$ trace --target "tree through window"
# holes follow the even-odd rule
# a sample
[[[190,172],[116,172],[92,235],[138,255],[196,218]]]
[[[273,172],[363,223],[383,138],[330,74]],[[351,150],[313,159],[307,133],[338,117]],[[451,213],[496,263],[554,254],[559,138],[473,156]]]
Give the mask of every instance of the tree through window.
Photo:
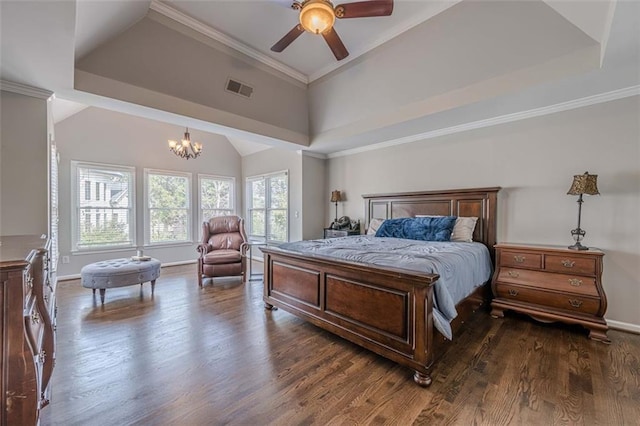
[[[156,244],[182,242],[191,242],[191,233],[190,229],[191,219],[191,204],[190,199],[191,173],[165,172],[145,169],[145,192],[147,205],[146,240],[147,244]]]
[[[251,177],[247,179],[247,200],[249,223],[249,233],[251,238],[271,243],[288,242],[288,173],[285,171],[262,176]]]
[[[199,183],[200,222],[203,222],[214,216],[231,215],[235,214],[235,180],[231,177],[224,177],[204,175],[198,175]]]

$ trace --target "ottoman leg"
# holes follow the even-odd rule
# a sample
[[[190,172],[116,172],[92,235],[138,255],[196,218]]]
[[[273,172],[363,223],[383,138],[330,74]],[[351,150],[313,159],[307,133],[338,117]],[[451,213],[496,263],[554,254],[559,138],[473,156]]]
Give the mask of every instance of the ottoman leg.
[[[100,293],[101,303],[104,304],[106,289],[100,289]]]
[[[151,293],[153,296],[154,292],[155,284],[156,280],[155,279],[151,281]]]
[[[95,295],[96,289],[94,289],[96,288],[92,289],[93,295]]]

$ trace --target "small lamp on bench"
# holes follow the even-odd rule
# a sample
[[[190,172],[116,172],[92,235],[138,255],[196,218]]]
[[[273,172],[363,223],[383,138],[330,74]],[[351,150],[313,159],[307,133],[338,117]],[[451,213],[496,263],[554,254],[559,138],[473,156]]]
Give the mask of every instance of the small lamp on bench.
[[[581,208],[583,201],[583,194],[590,195],[595,195],[599,194],[597,186],[597,175],[591,175],[586,171],[583,175],[575,175],[572,185],[567,194],[570,195],[578,195],[579,197],[577,201],[579,205],[578,216],[578,223],[577,228],[571,230],[571,234],[576,242],[567,248],[574,250],[588,250],[588,247],[582,245],[581,240],[585,237],[586,232],[580,228],[581,220]]]

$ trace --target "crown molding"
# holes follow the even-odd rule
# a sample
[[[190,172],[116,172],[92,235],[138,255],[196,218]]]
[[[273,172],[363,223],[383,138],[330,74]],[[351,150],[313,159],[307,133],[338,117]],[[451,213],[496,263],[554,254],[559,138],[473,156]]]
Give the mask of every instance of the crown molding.
[[[54,93],[50,91],[43,89],[19,83],[9,81],[5,80],[0,80],[0,90],[16,93],[41,99],[48,100]]]
[[[607,102],[616,100],[628,97],[640,95],[640,85],[635,85],[629,87],[543,107],[472,122],[408,136],[357,148],[340,151],[328,154],[327,158],[336,158],[380,149],[457,133],[499,125],[522,120],[561,112]]]
[[[288,76],[305,84],[309,84],[309,80],[306,75],[270,57],[223,33],[218,31],[207,25],[197,20],[158,0],[152,0],[149,8],[204,35],[225,45],[250,57]]]
[[[328,158],[326,154],[314,152],[306,150],[299,150],[296,152],[302,156],[310,157],[324,160]]]

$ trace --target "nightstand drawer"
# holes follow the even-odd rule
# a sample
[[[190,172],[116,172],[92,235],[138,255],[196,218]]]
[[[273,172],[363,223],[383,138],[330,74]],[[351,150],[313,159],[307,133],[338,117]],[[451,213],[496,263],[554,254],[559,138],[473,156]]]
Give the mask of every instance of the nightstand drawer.
[[[564,291],[577,294],[598,297],[598,293],[595,282],[595,279],[590,277],[551,273],[539,271],[535,271],[513,268],[501,268],[498,275],[498,281],[503,282],[551,290]]]
[[[361,234],[360,233],[359,229],[353,230],[347,229],[337,230],[328,228],[324,228],[324,238],[336,238],[357,235]]]
[[[498,296],[504,299],[533,304],[547,306],[564,310],[593,315],[597,314],[600,307],[600,301],[597,299],[575,295],[567,295],[559,294],[503,284],[497,284],[497,290]]]
[[[511,266],[529,268],[542,269],[542,255],[538,253],[519,252],[513,251],[502,251],[500,259],[500,266]]]
[[[593,258],[584,258],[567,256],[545,255],[545,270],[554,272],[558,272],[570,274],[578,274],[595,275],[596,271],[596,260]]]

